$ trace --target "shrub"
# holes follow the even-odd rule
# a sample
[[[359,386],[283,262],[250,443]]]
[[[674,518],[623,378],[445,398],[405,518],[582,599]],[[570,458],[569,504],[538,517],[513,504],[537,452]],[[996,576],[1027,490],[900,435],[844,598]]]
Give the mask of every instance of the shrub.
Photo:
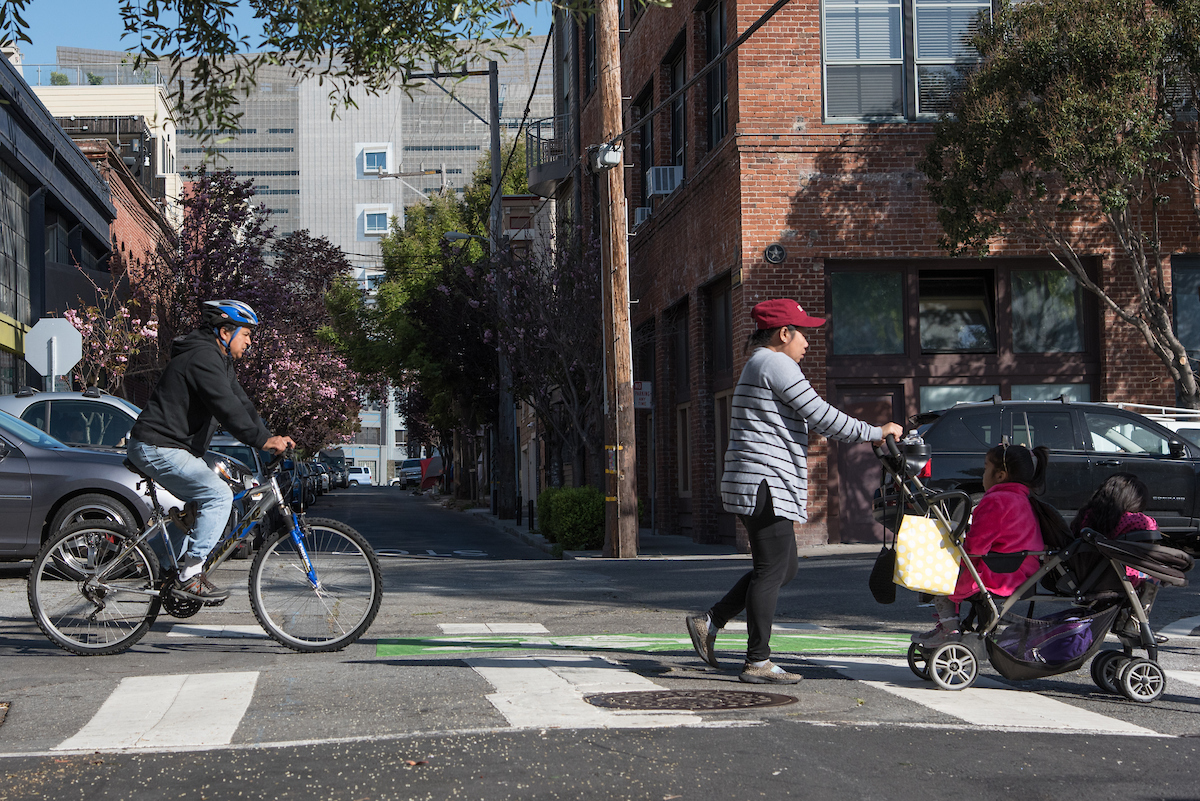
[[[561,543],[565,550],[590,550],[602,547],[604,539],[605,506],[603,493],[592,487],[581,487],[560,490],[551,501],[551,515],[556,541]]]
[[[536,502],[537,512],[536,529],[547,541],[552,543],[556,542],[552,519],[553,500],[563,489],[551,487],[543,490],[539,493]]]
[[[66,73],[55,71],[51,71],[51,85],[56,86],[62,86],[69,85],[69,78]]]

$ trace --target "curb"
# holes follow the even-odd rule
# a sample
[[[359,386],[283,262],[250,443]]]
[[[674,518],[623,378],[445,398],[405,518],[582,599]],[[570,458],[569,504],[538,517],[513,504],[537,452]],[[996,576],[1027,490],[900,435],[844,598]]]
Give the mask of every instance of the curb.
[[[463,510],[468,514],[472,514],[487,521],[491,525],[531,546],[536,548],[550,555],[555,557],[553,545],[541,535],[530,531],[525,527],[518,527],[508,521],[501,520],[492,516],[487,508],[480,507],[476,509]]]

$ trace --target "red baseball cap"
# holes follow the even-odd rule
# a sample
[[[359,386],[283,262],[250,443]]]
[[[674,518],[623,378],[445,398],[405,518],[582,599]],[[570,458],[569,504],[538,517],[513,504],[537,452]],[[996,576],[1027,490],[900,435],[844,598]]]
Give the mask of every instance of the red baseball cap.
[[[796,301],[789,299],[773,299],[758,303],[751,311],[751,317],[755,320],[758,330],[764,330],[787,326],[814,327],[820,326],[825,322],[825,318],[819,318],[808,315]]]

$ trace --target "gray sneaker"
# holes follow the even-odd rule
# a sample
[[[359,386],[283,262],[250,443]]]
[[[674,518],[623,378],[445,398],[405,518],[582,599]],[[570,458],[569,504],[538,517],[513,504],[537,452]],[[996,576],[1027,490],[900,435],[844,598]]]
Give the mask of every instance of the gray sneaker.
[[[697,615],[685,617],[685,623],[694,648],[701,659],[714,668],[719,668],[720,665],[715,654],[714,646],[716,637],[715,633],[710,634],[708,628],[708,615]]]
[[[739,677],[740,682],[755,684],[795,684],[800,682],[803,677],[797,674],[790,673],[768,660],[764,665],[756,666],[745,663]]]

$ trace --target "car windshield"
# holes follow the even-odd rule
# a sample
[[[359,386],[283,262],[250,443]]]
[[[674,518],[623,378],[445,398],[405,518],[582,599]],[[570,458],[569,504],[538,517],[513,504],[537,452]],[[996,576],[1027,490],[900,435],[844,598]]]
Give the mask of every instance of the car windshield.
[[[142,410],[134,404],[122,398],[113,396],[109,396],[111,400],[118,402],[129,410],[135,418],[139,416]]]
[[[253,449],[247,446],[239,445],[212,445],[211,449],[218,452],[239,460],[246,465],[252,467],[255,463]]]
[[[58,449],[67,447],[62,442],[39,429],[5,412],[0,412],[0,429],[14,437],[39,448]]]

